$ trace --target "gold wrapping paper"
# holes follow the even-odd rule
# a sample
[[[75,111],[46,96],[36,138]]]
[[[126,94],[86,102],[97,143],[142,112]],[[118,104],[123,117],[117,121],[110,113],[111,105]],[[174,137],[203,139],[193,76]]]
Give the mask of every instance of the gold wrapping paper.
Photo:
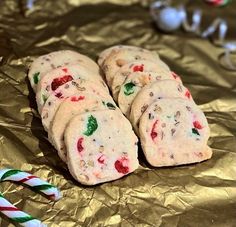
[[[54,227],[101,226],[118,226],[207,227],[236,226],[236,72],[226,70],[219,65],[218,57],[224,50],[213,45],[207,40],[201,39],[193,35],[179,30],[172,34],[164,34],[157,30],[153,24],[147,7],[150,1],[127,0],[98,0],[94,1],[86,0],[35,0],[33,8],[27,9],[27,1],[1,0],[0,5],[0,164],[1,168],[11,167],[30,172],[56,185],[63,194],[63,198],[55,203],[27,188],[8,182],[1,183],[0,192],[20,209],[31,214],[50,226]],[[140,167],[135,173],[116,181],[102,184],[94,187],[85,187],[76,182],[70,175],[65,164],[59,158],[56,152],[47,139],[47,134],[43,129],[39,115],[36,109],[34,94],[26,77],[29,64],[37,56],[53,51],[63,49],[74,49],[95,59],[100,51],[108,47],[119,43],[134,45],[157,51],[165,62],[182,77],[184,83],[190,90],[196,102],[202,108],[206,115],[211,129],[211,137],[208,144],[213,148],[213,156],[211,160],[199,164],[168,168],[151,168],[146,162],[141,151],[139,155]],[[213,8],[200,1],[185,1],[173,1],[177,6],[179,2],[186,3],[189,11],[197,7],[203,10],[203,27],[208,25],[215,17],[220,16],[226,19],[230,27],[227,39],[234,39],[236,22],[235,16],[236,2],[232,1],[226,8]],[[5,227],[15,226],[8,219],[0,214],[0,226]]]

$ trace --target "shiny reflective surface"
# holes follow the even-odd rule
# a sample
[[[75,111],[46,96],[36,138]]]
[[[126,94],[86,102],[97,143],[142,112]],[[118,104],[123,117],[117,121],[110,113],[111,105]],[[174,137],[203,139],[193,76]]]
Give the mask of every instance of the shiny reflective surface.
[[[137,1],[133,0],[125,1],[117,0],[104,2],[100,0],[92,1],[85,0],[35,1],[33,8],[27,10],[26,1],[0,1],[0,58],[0,158],[1,168],[10,167],[30,172],[56,185],[63,192],[63,197],[59,202],[54,203],[28,189],[9,183],[1,183],[1,192],[20,209],[31,214],[50,226],[76,227],[81,225],[88,226],[201,226],[235,226],[236,220],[236,86],[236,72],[228,71],[220,66],[218,58],[224,50],[213,45],[207,40],[200,39],[180,30],[172,34],[164,34],[157,30],[152,22],[147,5],[148,1]],[[181,75],[184,83],[191,91],[195,101],[204,110],[211,128],[211,136],[209,144],[213,149],[213,159],[199,164],[169,168],[152,168],[148,166],[140,149],[140,168],[135,173],[114,182],[104,184],[93,187],[85,187],[75,182],[53,148],[47,140],[47,135],[43,128],[37,111],[33,92],[26,77],[28,66],[35,57],[55,50],[66,49],[76,50],[95,59],[100,51],[108,47],[119,43],[138,46],[157,51],[161,57],[177,74]],[[228,39],[235,39],[235,17],[234,10],[236,6],[235,1],[223,8],[212,8],[201,1],[189,1],[175,1],[175,4],[186,2],[189,10],[199,7],[203,10],[203,25],[213,20],[217,15],[225,18],[229,25]],[[12,226],[5,217],[1,216],[0,225],[5,227]]]

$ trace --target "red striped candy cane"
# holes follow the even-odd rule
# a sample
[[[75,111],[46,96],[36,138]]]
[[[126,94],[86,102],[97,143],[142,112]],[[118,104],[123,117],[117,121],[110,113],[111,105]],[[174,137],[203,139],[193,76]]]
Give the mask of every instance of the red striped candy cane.
[[[22,170],[8,169],[2,169],[4,170],[0,170],[0,181],[12,181],[22,183],[28,185],[32,188],[43,193],[48,196],[51,200],[57,200],[61,198],[61,196],[59,190],[54,186],[42,180],[37,177],[25,172],[21,171]],[[1,193],[0,196],[0,211],[13,221],[18,223],[23,226],[30,227],[45,227],[46,225],[41,222],[42,221],[36,219],[30,215],[20,210],[5,199]]]

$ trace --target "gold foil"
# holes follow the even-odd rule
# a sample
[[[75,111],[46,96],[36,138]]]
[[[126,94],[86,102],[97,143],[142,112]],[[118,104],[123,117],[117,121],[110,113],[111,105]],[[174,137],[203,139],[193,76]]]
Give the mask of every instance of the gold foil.
[[[218,59],[219,55],[223,53],[223,49],[216,47],[208,40],[204,40],[193,35],[179,30],[172,34],[164,34],[157,30],[153,24],[147,8],[149,1],[121,0],[92,1],[86,0],[62,0],[58,1],[48,0],[35,0],[32,9],[27,8],[27,1],[1,0],[0,5],[0,140],[0,168],[10,167],[30,172],[56,185],[62,192],[63,198],[55,203],[27,188],[9,182],[1,183],[0,192],[19,208],[31,214],[50,226],[74,227],[81,226],[146,226],[181,227],[236,226],[236,72],[224,70],[219,64]],[[34,94],[26,77],[29,64],[37,56],[53,51],[63,49],[74,49],[95,59],[100,51],[112,45],[121,43],[140,46],[158,52],[163,60],[177,73],[182,77],[184,83],[190,90],[196,102],[204,110],[211,128],[211,137],[208,144],[213,148],[213,156],[211,160],[198,164],[169,168],[151,168],[146,162],[141,151],[139,155],[140,165],[139,169],[132,174],[119,180],[92,187],[85,187],[76,182],[69,173],[66,166],[59,158],[55,150],[47,140],[47,135],[42,126],[41,121],[36,109]],[[236,2],[232,1],[226,8],[214,8],[207,5],[202,1],[186,1],[174,1],[174,4],[186,3],[189,10],[199,7],[203,10],[203,26],[207,26],[215,17],[220,16],[226,19],[230,27],[228,40],[235,38],[235,14]],[[1,215],[0,226],[5,227],[15,226],[8,219]]]

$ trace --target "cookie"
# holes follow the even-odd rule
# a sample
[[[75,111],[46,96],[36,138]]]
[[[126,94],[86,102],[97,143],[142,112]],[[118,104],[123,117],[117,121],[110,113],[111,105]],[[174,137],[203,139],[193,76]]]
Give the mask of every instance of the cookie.
[[[201,162],[212,157],[212,150],[206,145],[209,137],[209,127],[206,118],[200,108],[191,101],[186,99],[179,98],[173,99],[164,98],[154,102],[149,106],[140,119],[139,130],[141,145],[147,160],[151,165],[156,167],[167,166],[173,166]]]
[[[97,74],[93,74],[89,69],[80,65],[69,65],[66,67],[61,67],[53,70],[47,73],[39,82],[37,86],[36,101],[37,101],[38,109],[38,110],[41,115],[42,108],[48,98],[51,94],[57,95],[55,92],[56,89],[62,85],[70,81],[78,79],[94,80],[104,86],[104,82],[101,77]]]
[[[45,130],[48,131],[51,123],[56,112],[61,102],[67,98],[74,95],[81,95],[85,92],[91,91],[95,91],[99,96],[103,97],[107,97],[110,95],[109,94],[106,89],[106,85],[104,83],[104,86],[100,85],[100,83],[95,84],[94,82],[86,80],[79,79],[77,80],[73,80],[64,84],[56,89],[54,93],[49,96],[44,105],[41,112],[42,122],[43,125]]]
[[[136,133],[138,134],[138,128],[139,120],[142,115],[151,104],[152,103],[157,100],[163,98],[185,98],[190,100],[193,101],[192,97],[189,91],[186,87],[184,87],[182,83],[175,80],[162,80],[149,84],[143,87],[136,96],[133,102],[132,103],[131,109],[129,117],[130,121],[131,121]]]
[[[95,91],[91,91],[89,92],[85,92],[80,95],[75,95],[68,98],[62,101],[57,110],[50,127],[48,134],[50,142],[52,143],[57,150],[59,155],[62,160],[66,162],[66,151],[64,141],[64,132],[67,125],[71,118],[76,115],[91,111],[106,110],[116,110],[117,107],[110,96],[103,97]]]
[[[93,185],[118,179],[134,171],[138,168],[137,151],[137,138],[132,130],[131,126],[127,119],[121,115],[121,113],[117,111],[97,111],[95,112],[89,112],[78,115],[70,121],[65,131],[65,141],[68,157],[68,165],[71,175],[79,182],[86,185]]]
[[[116,72],[124,65],[131,62],[139,60],[146,60],[154,62],[159,62],[161,61],[158,55],[158,54],[152,52],[148,52],[141,49],[139,51],[133,50],[121,49],[123,50],[116,51],[112,51],[110,55],[106,58],[103,65],[102,64],[102,68],[105,74],[106,80],[108,84],[108,86],[110,86],[114,77]]]
[[[136,72],[155,72],[158,74],[158,78],[161,79],[171,79],[173,78],[179,80],[181,79],[175,74],[168,69],[164,67],[162,62],[153,62],[142,60],[140,60],[138,61],[131,62],[121,67],[120,69],[115,75],[111,85],[111,89],[112,91],[113,97],[116,101],[118,100],[118,96],[120,89],[121,85],[125,82],[126,78],[128,78],[131,73]]]
[[[35,59],[31,65],[28,73],[28,77],[30,81],[31,86],[36,93],[36,91],[38,82],[44,77],[46,73],[50,72],[52,70],[60,67],[67,66],[70,64],[76,64],[89,68],[93,73],[98,74],[99,74],[99,68],[98,66],[93,60],[86,56],[70,50],[60,50],[62,51],[57,51],[49,53],[50,54],[43,55]]]
[[[134,50],[139,51],[140,51],[140,49],[144,50],[142,51],[149,51],[147,50],[146,50],[139,47],[127,45],[114,45],[116,46],[112,46],[104,50],[100,53],[98,57],[98,61],[97,61],[99,66],[102,66],[105,59],[110,55],[112,51],[115,52],[113,51],[118,51],[122,49]]]
[[[130,110],[132,103],[136,96],[143,87],[148,84],[158,81],[162,80],[166,78],[174,80],[172,76],[171,72],[166,73],[162,73],[160,74],[156,72],[134,72],[129,75],[122,86],[121,87],[118,98],[118,104],[121,110],[124,114],[124,115],[128,117],[130,113]]]

